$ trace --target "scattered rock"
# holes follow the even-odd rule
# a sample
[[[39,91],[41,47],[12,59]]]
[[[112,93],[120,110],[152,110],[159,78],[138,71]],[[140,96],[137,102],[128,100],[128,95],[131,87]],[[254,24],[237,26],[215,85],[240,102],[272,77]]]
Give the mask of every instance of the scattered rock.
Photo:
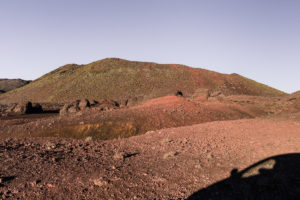
[[[94,185],[98,186],[99,187],[103,186],[108,184],[108,181],[103,180],[103,178],[101,177],[97,179],[94,179],[93,181]]]
[[[56,187],[52,184],[48,183],[47,186],[49,188],[54,188]]]
[[[125,159],[128,158],[138,155],[140,153],[130,153],[120,152],[116,152],[113,157],[115,160]]]
[[[85,141],[88,142],[93,140],[94,139],[90,136],[89,136],[85,138]]]
[[[162,140],[161,143],[162,144],[167,144],[173,141],[167,138],[166,138]]]
[[[113,157],[115,160],[124,159],[125,153],[123,152],[116,152]]]
[[[208,159],[211,159],[215,157],[210,153],[208,153],[207,156]]]
[[[209,92],[209,97],[216,97],[222,94],[222,92],[220,91],[215,91],[210,93]]]
[[[48,142],[45,144],[45,148],[48,150],[55,149],[56,148],[56,144],[52,142],[48,141],[50,142]]]
[[[197,169],[201,169],[203,167],[199,164],[197,165],[195,165],[196,170]]]
[[[180,153],[176,152],[172,151],[173,152],[169,152],[165,154],[164,154],[163,158],[165,159],[169,158],[174,157]]]

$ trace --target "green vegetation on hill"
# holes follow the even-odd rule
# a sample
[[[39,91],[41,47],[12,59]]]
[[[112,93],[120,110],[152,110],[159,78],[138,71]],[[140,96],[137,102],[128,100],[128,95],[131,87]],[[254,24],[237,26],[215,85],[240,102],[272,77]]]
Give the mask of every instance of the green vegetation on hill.
[[[235,74],[232,75],[224,74],[197,68],[193,68],[181,65],[169,64],[161,64],[146,62],[137,62],[114,58],[108,58],[85,65],[81,65],[71,64],[63,66],[47,74],[25,86],[9,92],[0,96],[0,103],[9,103],[29,100],[36,102],[65,102],[83,98],[94,99],[100,99],[107,98],[117,100],[123,100],[138,97],[142,97],[144,100],[173,94],[178,90],[182,91],[185,96],[191,96],[198,88],[205,88],[213,91],[220,90],[226,95],[235,94],[243,94],[269,96],[281,95],[285,93]]]

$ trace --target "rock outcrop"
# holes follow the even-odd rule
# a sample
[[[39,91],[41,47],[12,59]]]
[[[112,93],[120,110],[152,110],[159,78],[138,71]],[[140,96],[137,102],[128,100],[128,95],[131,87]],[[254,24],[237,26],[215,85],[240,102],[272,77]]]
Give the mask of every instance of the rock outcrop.
[[[41,105],[37,103],[34,103],[34,104],[30,102],[24,102],[22,103],[16,103],[5,106],[5,110],[4,108],[3,111],[4,112],[8,114],[22,115],[23,114],[31,114],[42,113],[43,111],[43,109]]]
[[[81,111],[89,107],[90,104],[88,100],[84,99],[85,100],[77,100],[71,103],[69,103],[65,104],[61,110],[60,111],[60,115],[64,115],[72,113],[77,113],[75,112]]]
[[[94,100],[90,102],[89,100],[85,99],[81,100],[77,100],[71,103],[68,103],[64,105],[60,111],[60,115],[64,115],[81,112],[82,111],[90,110],[99,111],[105,111],[114,109],[120,106],[119,105],[116,101],[115,101],[107,99],[103,99],[99,101]]]

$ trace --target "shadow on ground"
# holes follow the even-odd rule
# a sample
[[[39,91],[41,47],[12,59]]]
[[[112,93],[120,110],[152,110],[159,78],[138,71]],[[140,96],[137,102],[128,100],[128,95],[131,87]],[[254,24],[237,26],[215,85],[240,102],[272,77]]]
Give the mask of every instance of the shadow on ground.
[[[0,187],[3,187],[4,185],[4,183],[9,182],[15,179],[17,177],[13,176],[9,176],[5,177],[0,177]]]
[[[260,199],[267,200],[265,199],[284,200],[292,200],[300,199],[300,153],[288,154],[271,157],[261,161],[240,172],[236,169],[232,170],[230,177],[214,184],[191,195],[187,200],[210,199],[214,200],[225,199],[240,199],[247,200],[245,199],[256,200]]]

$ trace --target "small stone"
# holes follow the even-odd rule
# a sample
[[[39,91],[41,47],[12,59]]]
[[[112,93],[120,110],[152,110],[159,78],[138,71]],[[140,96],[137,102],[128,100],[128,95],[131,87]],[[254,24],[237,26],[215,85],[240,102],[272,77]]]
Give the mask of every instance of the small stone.
[[[100,187],[104,185],[108,184],[108,182],[104,180],[103,179],[102,177],[98,179],[94,179],[93,182],[96,186]]]
[[[89,136],[85,138],[85,142],[93,141],[91,140],[94,139],[90,136]]]
[[[52,184],[48,183],[47,186],[49,188],[53,188],[56,187]]]
[[[173,141],[167,138],[166,138],[162,140],[161,143],[162,144],[167,144]]]
[[[12,190],[13,195],[14,194],[17,194],[19,191],[16,189]]]
[[[115,160],[124,159],[125,153],[123,152],[116,152],[113,157]]]
[[[169,152],[165,154],[164,154],[163,158],[165,159],[173,157],[179,154],[177,153],[179,152]]]
[[[208,159],[212,159],[214,156],[210,153],[208,153],[207,156]]]
[[[33,188],[34,186],[35,188],[36,184],[35,182],[31,182],[30,184]]]
[[[196,167],[194,168],[198,169],[201,169],[202,166],[199,164],[194,166]]]
[[[56,144],[55,144],[51,142],[47,142],[45,145],[46,149],[48,150],[55,149],[56,148]]]

